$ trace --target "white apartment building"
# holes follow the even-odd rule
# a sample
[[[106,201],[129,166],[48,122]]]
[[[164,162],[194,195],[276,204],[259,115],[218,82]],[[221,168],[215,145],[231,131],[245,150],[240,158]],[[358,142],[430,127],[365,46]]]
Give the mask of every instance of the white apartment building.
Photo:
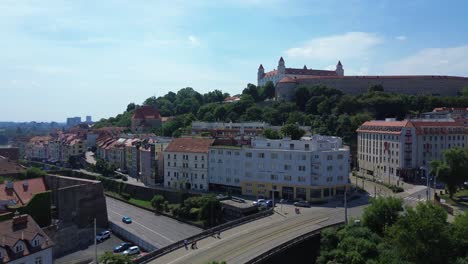
[[[394,119],[387,119],[384,121],[369,121],[362,124],[358,129],[358,164],[360,172],[368,175],[372,175],[381,180],[386,180],[392,177],[403,178],[407,180],[413,180],[417,177],[427,175],[429,170],[429,162],[434,159],[442,160],[444,150],[454,147],[463,147],[467,146],[468,140],[468,129],[461,123],[448,118],[442,119],[413,119],[401,121],[397,121]]]
[[[169,144],[163,152],[164,158],[164,186],[166,187],[180,189],[187,189],[203,191],[207,191],[209,187],[208,176],[208,155],[209,147],[213,144],[214,140],[212,139],[200,138],[186,138],[177,138],[170,142]]]
[[[348,183],[349,169],[349,150],[343,147],[341,138],[315,135],[298,140],[283,139],[279,140],[270,140],[261,138],[253,139],[250,146],[241,148],[226,146],[214,146],[210,148],[210,167],[209,171],[210,187],[228,186],[234,188],[240,188],[241,194],[272,198],[273,192],[276,198],[309,200],[314,201],[322,200],[344,192]]]

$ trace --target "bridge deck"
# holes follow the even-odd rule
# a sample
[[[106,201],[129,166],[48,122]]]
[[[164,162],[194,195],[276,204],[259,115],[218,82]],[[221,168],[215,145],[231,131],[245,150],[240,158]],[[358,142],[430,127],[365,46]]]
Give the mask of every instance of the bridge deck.
[[[190,249],[181,248],[150,262],[151,263],[169,264],[182,263],[204,264],[210,261],[225,261],[228,263],[243,263],[279,245],[311,231],[316,230],[328,225],[342,221],[344,215],[343,208],[328,208],[320,207],[303,209],[299,215],[295,214],[292,207],[288,207],[283,210],[285,214],[275,214],[269,217],[257,220],[221,233],[221,239],[209,237],[198,242],[198,249],[194,250]],[[278,207],[276,211],[280,211]]]

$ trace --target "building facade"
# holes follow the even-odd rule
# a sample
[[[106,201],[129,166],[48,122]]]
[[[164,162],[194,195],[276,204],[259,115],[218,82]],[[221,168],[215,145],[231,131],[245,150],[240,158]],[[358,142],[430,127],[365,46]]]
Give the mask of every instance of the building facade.
[[[325,200],[343,192],[348,184],[349,168],[349,150],[343,147],[341,138],[315,135],[311,137],[305,137],[301,140],[284,139],[280,140],[271,140],[260,138],[253,139],[250,146],[237,147],[227,146],[214,146],[210,148],[209,172],[210,188],[220,189],[224,188],[236,192],[240,192],[245,195],[273,198],[294,199],[313,201]]]
[[[384,121],[369,121],[362,124],[357,131],[358,135],[358,166],[361,173],[374,176],[383,181],[389,180],[393,177],[400,178],[411,181],[418,177],[428,175],[430,161],[434,159],[443,160],[443,154],[444,150],[454,147],[463,147],[467,146],[468,140],[468,130],[462,123],[448,118],[442,119],[426,118],[424,119],[413,119],[398,121],[391,119],[387,119]]]
[[[204,191],[208,191],[209,186],[208,175],[208,157],[209,147],[213,144],[214,140],[205,138],[176,138],[170,142],[166,149],[163,151],[164,159],[164,186],[170,188],[194,190]]]
[[[367,92],[371,86],[381,85],[385,91],[389,92],[413,95],[455,96],[459,94],[463,88],[468,86],[468,77],[450,76],[418,75],[370,76],[345,76],[343,66],[339,60],[335,70],[316,70],[308,69],[305,65],[302,69],[296,68],[286,68],[284,59],[280,58],[277,68],[271,71],[266,72],[261,64],[257,73],[258,86],[263,86],[270,80],[275,86],[275,94],[276,100],[292,100],[294,96],[295,88],[300,85],[315,86],[325,86],[337,89],[347,94],[361,94]]]

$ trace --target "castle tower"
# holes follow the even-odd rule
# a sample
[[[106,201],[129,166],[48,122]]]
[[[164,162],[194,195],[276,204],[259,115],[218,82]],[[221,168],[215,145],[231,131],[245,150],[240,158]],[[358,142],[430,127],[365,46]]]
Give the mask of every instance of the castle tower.
[[[305,64],[303,68],[305,70],[307,70],[307,68]]]
[[[338,64],[336,66],[336,70],[335,70],[338,76],[344,76],[344,71],[341,61],[338,61]]]
[[[263,79],[264,75],[265,75],[263,66],[261,63],[258,69],[258,80],[259,80]]]
[[[281,74],[285,74],[285,63],[283,57],[281,57],[278,64],[278,73]]]

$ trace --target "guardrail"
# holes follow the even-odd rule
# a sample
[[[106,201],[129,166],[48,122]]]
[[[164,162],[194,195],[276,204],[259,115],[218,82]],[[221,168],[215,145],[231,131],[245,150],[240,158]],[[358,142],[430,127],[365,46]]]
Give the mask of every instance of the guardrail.
[[[248,222],[250,222],[269,215],[273,214],[273,209],[269,209],[264,211],[235,220],[229,222],[206,230],[198,234],[164,247],[151,252],[146,255],[134,260],[133,262],[138,264],[143,263],[147,263],[150,261],[169,253],[183,247],[185,239],[189,244],[203,239],[210,236],[214,235],[215,233],[224,231]]]
[[[113,233],[115,233],[129,241],[146,251],[153,251],[157,249],[156,247],[143,239],[142,239],[123,228],[119,226],[111,221],[109,221],[109,226]]]
[[[307,239],[320,233],[324,228],[335,227],[339,226],[344,224],[344,220],[343,222],[335,223],[307,233],[299,236],[295,238],[294,239],[281,244],[280,245],[269,250],[246,262],[246,264],[254,264],[263,263],[269,258],[276,254],[289,248]]]

